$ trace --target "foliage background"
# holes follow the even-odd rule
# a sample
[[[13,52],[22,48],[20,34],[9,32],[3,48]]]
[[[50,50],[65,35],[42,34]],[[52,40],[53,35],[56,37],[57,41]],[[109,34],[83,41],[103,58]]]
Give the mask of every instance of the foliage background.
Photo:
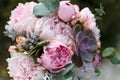
[[[87,6],[89,6],[92,11],[93,11],[93,13],[95,8],[99,8],[100,4],[100,2],[103,4],[104,8],[106,14],[102,16],[102,20],[98,21],[97,20],[98,24],[98,25],[101,30],[101,34],[102,48],[108,47],[111,46],[117,48],[120,52],[120,0],[72,0],[72,2],[80,5],[80,8]],[[8,80],[7,69],[6,70],[7,64],[5,59],[9,57],[9,54],[7,49],[9,48],[9,45],[13,44],[9,38],[4,36],[3,31],[4,31],[4,27],[7,22],[9,19],[10,14],[11,10],[12,10],[16,7],[19,2],[25,3],[27,1],[38,1],[36,0],[0,0],[0,80]]]

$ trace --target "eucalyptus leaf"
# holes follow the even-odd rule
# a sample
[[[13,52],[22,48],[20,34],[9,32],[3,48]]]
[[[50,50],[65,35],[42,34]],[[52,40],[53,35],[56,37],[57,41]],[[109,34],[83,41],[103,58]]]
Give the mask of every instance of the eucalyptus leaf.
[[[73,80],[74,75],[73,75],[72,71],[68,70],[70,71],[68,72],[65,74],[64,74],[61,72],[57,73],[56,76],[56,80]],[[73,66],[73,64],[72,64],[68,66]]]
[[[35,6],[33,10],[33,14],[35,14],[37,16],[45,16],[51,14],[51,12],[49,10],[44,4],[40,3],[40,4]]]
[[[64,74],[64,80],[73,80],[74,75],[73,74],[70,70],[69,73],[68,72],[65,76]]]
[[[59,0],[38,0],[38,2],[43,3],[50,12],[53,13],[58,9],[59,5]]]
[[[102,17],[99,16],[95,16],[95,19],[98,20],[102,20]]]
[[[100,4],[100,8],[95,8],[96,14],[98,14],[100,16],[104,15],[105,13],[104,9],[101,3]]]
[[[94,72],[98,74],[97,75],[98,77],[101,73],[100,70],[96,68]]]
[[[98,15],[101,16],[104,14],[103,10],[99,9],[96,8],[95,10]]]
[[[111,56],[111,62],[114,64],[119,64],[120,62],[120,52],[116,52],[112,58]]]
[[[56,80],[64,80],[62,75],[63,74],[60,73],[56,74]]]
[[[111,57],[116,51],[114,48],[110,47],[105,49],[104,49],[102,53],[102,57]]]
[[[62,73],[62,75],[64,75],[68,73],[74,66],[74,64],[68,64],[65,68],[65,69]]]

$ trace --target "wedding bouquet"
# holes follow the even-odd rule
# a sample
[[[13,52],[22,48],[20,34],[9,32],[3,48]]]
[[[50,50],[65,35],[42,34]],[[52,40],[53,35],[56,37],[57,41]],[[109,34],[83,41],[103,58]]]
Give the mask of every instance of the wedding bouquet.
[[[39,3],[33,2],[26,2],[25,4],[19,3],[18,5],[11,13],[10,19],[5,27],[6,31],[4,33],[14,41],[14,45],[10,46],[8,51],[9,51],[11,56],[7,59],[8,65],[8,72],[10,76],[14,80],[85,80],[88,78],[96,76],[98,71],[96,71],[98,65],[99,66],[103,57],[108,58],[112,60],[110,61],[116,64],[120,63],[120,54],[113,48],[108,48],[104,50],[101,55],[100,49],[101,45],[100,38],[100,31],[96,24],[96,20],[94,15],[90,10],[87,6],[86,8],[80,9],[78,5],[74,4],[73,4],[69,1],[47,0],[38,0]]]

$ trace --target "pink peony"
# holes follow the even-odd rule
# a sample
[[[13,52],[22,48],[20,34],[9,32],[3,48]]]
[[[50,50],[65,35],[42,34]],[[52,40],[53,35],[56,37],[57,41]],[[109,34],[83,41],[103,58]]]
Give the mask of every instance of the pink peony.
[[[68,47],[62,43],[54,40],[55,41],[53,41],[48,45],[44,47],[44,54],[42,54],[42,55],[39,59],[38,57],[38,62],[42,64],[45,68],[49,70],[50,72],[57,73],[65,69],[63,68],[72,61],[71,60],[72,53],[70,49],[68,49]]]
[[[77,7],[73,5],[68,1],[61,1],[60,4],[58,12],[58,15],[61,20],[65,22],[68,22],[74,18],[77,11],[78,12],[79,11],[78,7]]]
[[[68,45],[69,45],[73,42],[72,39],[72,35],[71,31],[72,31],[70,27],[71,26],[69,26],[66,24],[60,21],[56,15],[49,15],[51,16],[47,16],[42,18],[37,21],[35,27],[34,32],[39,35],[40,39],[43,40],[57,40],[63,42]]]
[[[28,36],[32,34],[33,32],[34,27],[37,20],[37,19],[33,14],[33,9],[36,4],[37,6],[37,3],[33,2],[28,2],[24,4],[20,3],[18,5],[11,13],[10,21],[8,22],[9,26],[10,27],[17,32],[22,33],[26,33],[27,35]]]
[[[96,39],[97,40],[99,40],[100,36],[100,33],[99,35],[100,31],[96,25],[96,21],[95,23],[96,20],[94,16],[89,9],[90,8],[85,7],[87,8],[82,9],[80,12],[80,20],[83,24],[86,31],[87,30],[89,29],[93,31],[91,32],[93,32]]]
[[[41,66],[36,64],[34,64],[32,57],[27,57],[20,54],[22,53],[12,53],[12,54],[11,58],[8,58],[7,60],[8,64],[8,68],[6,68],[10,71],[8,72],[11,78],[12,76],[14,80],[43,80],[42,77],[43,77],[45,73],[45,69]]]

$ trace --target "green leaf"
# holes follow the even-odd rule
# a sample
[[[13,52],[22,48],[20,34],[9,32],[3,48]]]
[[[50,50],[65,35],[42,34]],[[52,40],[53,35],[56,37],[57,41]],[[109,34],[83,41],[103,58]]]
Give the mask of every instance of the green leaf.
[[[59,5],[59,0],[38,0],[38,2],[43,3],[50,12],[53,13],[58,9]]]
[[[62,75],[63,74],[60,73],[56,74],[56,80],[64,80]]]
[[[96,14],[98,14],[100,16],[104,15],[105,13],[104,9],[101,3],[100,4],[100,8],[95,8]]]
[[[28,56],[32,56],[33,54],[37,52],[36,48],[35,50],[30,51],[30,54],[29,52]]]
[[[68,71],[70,72],[65,75],[64,76],[64,80],[73,80],[73,76],[74,77],[72,72],[70,71]]]
[[[116,52],[112,58],[111,56],[111,62],[114,64],[119,64],[120,62],[120,52]]]
[[[110,47],[105,49],[104,50],[102,53],[102,57],[111,57],[116,51],[114,48]]]
[[[23,52],[26,51],[22,48],[15,48],[15,51],[19,52]]]
[[[69,71],[67,74],[63,75],[62,72],[56,74],[56,80],[73,80],[74,75],[73,75],[72,71]]]
[[[40,4],[35,6],[33,10],[33,14],[35,14],[37,16],[45,16],[51,14],[51,13],[48,9],[44,4],[40,3]]]
[[[98,20],[102,20],[102,17],[99,16],[95,16],[95,19]]]
[[[44,40],[46,41],[42,41],[37,44],[30,52],[28,55],[28,56],[32,56],[33,55],[37,57],[37,55],[38,55],[42,54],[40,53],[42,50],[43,46],[47,45],[49,42],[49,40]]]
[[[48,44],[49,44],[50,41],[49,40],[46,40],[39,42],[36,47],[38,47],[36,48],[42,47]]]
[[[41,50],[42,49],[38,49],[35,54],[34,56],[39,57],[38,53],[39,55],[41,51]]]
[[[96,8],[95,10],[98,15],[101,16],[104,14],[103,10],[99,9]]]
[[[30,53],[25,55],[30,56],[32,56],[35,63],[37,63],[37,57],[41,56],[41,55],[43,52],[43,46],[46,46],[49,42],[49,40],[44,40],[46,41],[42,41],[37,44],[30,52]]]
[[[98,74],[97,75],[98,77],[101,73],[100,70],[96,68],[94,72]]]
[[[35,14],[37,16],[45,16],[55,12],[58,8],[59,6],[59,0],[37,0],[41,3],[39,5],[35,6],[33,10],[33,14]]]
[[[68,64],[65,68],[65,69],[62,73],[62,75],[64,75],[68,73],[74,66],[74,64]]]

